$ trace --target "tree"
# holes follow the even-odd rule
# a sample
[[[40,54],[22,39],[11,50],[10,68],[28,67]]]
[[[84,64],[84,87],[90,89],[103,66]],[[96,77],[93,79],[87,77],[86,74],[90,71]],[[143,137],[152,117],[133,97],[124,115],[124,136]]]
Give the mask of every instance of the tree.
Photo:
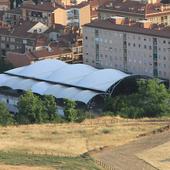
[[[38,96],[33,94],[33,93],[29,91],[24,94],[25,95],[20,96],[18,103],[18,109],[19,111],[17,115],[17,119],[18,123],[24,124],[35,123],[40,123],[45,122],[48,118],[48,116],[45,111],[45,108],[42,101],[41,100]]]
[[[170,95],[164,84],[159,84],[158,80],[149,80],[147,81],[140,81],[138,82],[139,86],[139,94],[141,98],[140,103],[141,103],[144,110],[145,110],[145,115],[143,116],[151,117],[156,116],[160,116],[165,113],[170,111],[169,107],[170,101]]]
[[[121,96],[117,96],[110,100],[108,97],[109,102],[108,102],[111,109],[108,109],[108,111],[113,111],[114,115],[119,114],[123,116],[131,118],[150,117],[154,117],[161,116],[165,114],[170,112],[170,106],[169,108],[170,100],[170,94],[169,92],[164,85],[165,84],[161,84],[156,80],[142,80],[138,82],[138,90],[137,92],[127,96],[123,95]],[[112,104],[109,104],[111,100]]]
[[[64,114],[67,120],[71,122],[72,122],[76,121],[78,114],[78,110],[76,109],[76,105],[75,101],[70,100],[66,99],[64,103],[65,103],[65,105]]]
[[[104,101],[104,111],[112,111],[113,109],[113,98],[111,96],[107,96]]]
[[[48,119],[50,122],[53,121],[57,121],[59,118],[58,114],[56,113],[57,107],[56,102],[54,97],[50,95],[45,95],[43,98],[43,102],[45,109],[45,111],[48,115]]]
[[[0,125],[6,126],[7,125],[13,124],[14,122],[13,115],[9,113],[9,112],[6,106],[4,105],[6,104],[0,103]]]

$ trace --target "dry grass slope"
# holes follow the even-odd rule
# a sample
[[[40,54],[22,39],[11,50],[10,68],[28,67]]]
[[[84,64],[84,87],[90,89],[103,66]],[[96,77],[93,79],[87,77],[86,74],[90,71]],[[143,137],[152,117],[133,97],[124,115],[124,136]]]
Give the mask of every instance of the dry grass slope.
[[[88,151],[106,146],[115,146],[122,145],[136,139],[136,137],[144,133],[148,133],[154,130],[163,126],[167,122],[156,120],[157,121],[147,120],[136,120],[132,121],[116,118],[105,117],[92,120],[87,120],[80,124],[70,123],[72,124],[52,124],[32,125],[14,126],[4,127],[0,127],[0,152],[6,153],[33,154],[51,156],[77,156]],[[6,168],[4,164],[8,164],[10,170],[10,162],[5,162],[1,157],[0,159],[2,166],[0,166]],[[44,166],[39,165],[35,165],[34,169],[38,168],[43,170]],[[22,166],[26,166],[28,170],[27,164],[23,163]],[[49,170],[54,167],[48,166]],[[11,168],[22,168],[17,166]],[[3,159],[8,159],[7,157]]]

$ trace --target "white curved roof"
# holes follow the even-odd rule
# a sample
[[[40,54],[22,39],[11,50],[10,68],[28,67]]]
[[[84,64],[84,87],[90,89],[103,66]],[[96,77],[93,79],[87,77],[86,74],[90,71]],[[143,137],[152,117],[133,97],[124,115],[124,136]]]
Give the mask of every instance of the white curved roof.
[[[126,77],[131,76],[127,74],[118,70],[112,69],[104,69],[100,70],[88,65],[82,64],[68,64],[58,60],[46,59],[48,60],[45,60],[39,61],[31,65],[7,71],[6,73],[15,75],[22,76],[29,78],[33,78],[38,79],[41,81],[48,81],[60,84],[64,84],[73,87],[80,87],[84,88],[88,90],[95,90],[105,92],[113,85],[117,82]]]
[[[127,74],[118,70],[112,69],[97,69],[91,66],[83,64],[68,64],[58,60],[46,59],[48,60],[42,60],[28,66],[25,66],[20,68],[14,69],[8,71],[4,74],[0,74],[0,86],[6,86],[12,88],[12,89],[23,90],[25,91],[30,90],[35,93],[42,95],[52,95],[56,98],[64,98],[82,102],[87,104],[92,98],[96,96],[107,92],[108,89],[117,82],[130,75]]]
[[[3,83],[9,79],[11,78],[11,76],[4,74],[0,74],[0,85],[2,85],[2,83]]]
[[[70,99],[73,100],[82,102],[86,104],[95,96],[99,94],[101,94],[91,91],[90,90],[88,96],[85,97],[84,95],[86,94],[86,90],[82,90],[74,87],[69,87],[61,85],[55,85],[50,83],[38,81],[36,80],[21,78],[16,76],[12,76],[0,74],[0,80],[4,80],[5,81],[0,81],[0,87],[4,86],[16,90],[22,90],[26,91],[30,90],[35,93],[42,95],[52,95],[56,98]],[[84,94],[82,97],[78,94]]]
[[[50,76],[46,78],[46,80],[60,82],[60,83],[69,84],[73,84],[78,83],[76,82],[82,79],[82,77],[83,77],[97,70],[97,69],[94,68],[90,66],[82,64],[68,64],[67,66],[53,72]]]
[[[37,82],[39,83],[35,83],[31,88],[31,91],[38,94],[42,95],[46,94],[44,93],[51,85],[51,84],[44,82]]]

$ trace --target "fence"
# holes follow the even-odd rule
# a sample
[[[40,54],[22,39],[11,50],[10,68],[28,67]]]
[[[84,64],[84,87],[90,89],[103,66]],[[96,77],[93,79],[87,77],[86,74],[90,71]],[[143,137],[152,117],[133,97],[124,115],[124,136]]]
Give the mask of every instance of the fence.
[[[100,160],[95,159],[95,163],[106,170],[122,170],[120,168],[116,167],[112,167],[112,166],[107,164]]]

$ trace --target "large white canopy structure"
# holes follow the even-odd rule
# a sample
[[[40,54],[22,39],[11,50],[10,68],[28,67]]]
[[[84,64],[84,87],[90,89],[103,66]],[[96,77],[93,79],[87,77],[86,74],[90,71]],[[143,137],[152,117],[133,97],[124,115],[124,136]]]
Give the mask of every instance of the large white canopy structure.
[[[107,93],[108,89],[118,82],[122,80],[130,75],[115,69],[97,69],[91,66],[83,64],[68,64],[64,62],[57,60],[48,59],[46,60],[42,60],[30,65],[14,69],[8,71],[3,74],[0,74],[0,87],[8,87],[15,90],[23,90],[25,91],[30,90],[35,93],[42,95],[52,95],[57,98],[64,98],[82,102],[86,104],[93,98],[98,95],[105,94]]]

